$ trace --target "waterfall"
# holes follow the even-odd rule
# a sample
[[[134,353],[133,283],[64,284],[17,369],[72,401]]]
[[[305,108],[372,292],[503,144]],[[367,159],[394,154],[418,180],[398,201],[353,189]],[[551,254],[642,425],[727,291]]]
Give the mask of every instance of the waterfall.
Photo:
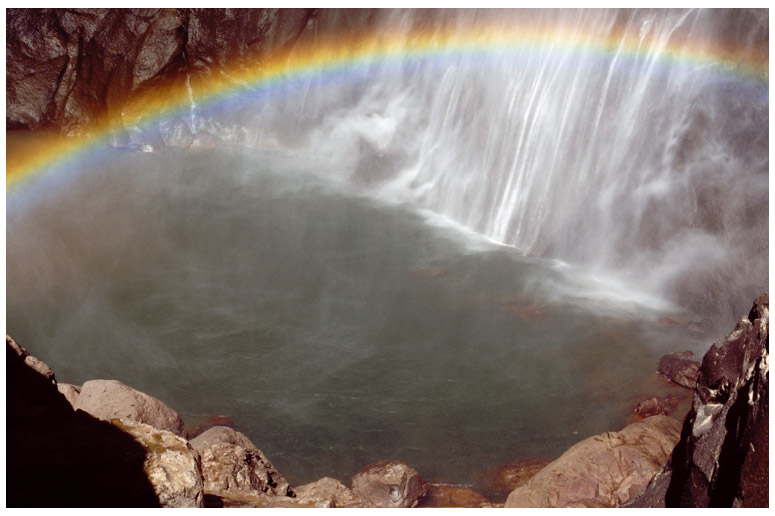
[[[375,195],[430,211],[525,254],[562,260],[690,308],[703,316],[735,320],[768,283],[768,86],[765,79],[747,73],[746,62],[766,59],[768,36],[767,11],[727,10],[593,10],[424,11],[383,11],[369,34],[407,42],[419,32],[434,42],[493,30],[519,41],[518,45],[496,43],[479,48],[360,61],[339,77],[309,76],[287,94],[245,105],[226,114],[197,115],[197,125],[185,135],[212,133],[227,141],[271,142],[309,154],[326,173]]]
[[[637,288],[662,295],[702,313],[735,317],[768,282],[768,85],[726,73],[710,62],[684,62],[677,43],[701,49],[722,40],[754,52],[768,33],[766,14],[690,11],[557,11],[499,13],[513,18],[516,31],[532,25],[563,28],[582,48],[569,51],[560,39],[547,46],[451,57],[417,64],[408,59],[401,69],[375,66],[363,74],[352,105],[311,115],[322,120],[304,143],[348,166],[345,175],[379,194],[427,208],[524,253],[559,259],[620,277]],[[457,12],[456,29],[464,32],[482,21],[480,13]],[[613,52],[603,55],[583,48],[599,40],[614,41]],[[400,12],[390,23],[410,27],[414,20]],[[634,57],[623,45],[625,39],[638,41]]]

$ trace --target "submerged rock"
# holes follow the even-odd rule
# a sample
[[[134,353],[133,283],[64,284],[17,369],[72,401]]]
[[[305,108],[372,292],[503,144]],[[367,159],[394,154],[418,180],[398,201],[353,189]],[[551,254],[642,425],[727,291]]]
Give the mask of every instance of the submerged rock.
[[[162,507],[183,508],[204,507],[204,492],[201,468],[198,455],[186,440],[168,431],[158,429],[149,425],[129,420],[114,420],[113,425],[132,436],[146,451],[144,470],[152,485]]]
[[[515,489],[525,484],[542,469],[553,461],[553,459],[537,457],[520,457],[498,467],[486,475],[485,481],[488,487],[487,490],[494,499],[499,500],[503,500]]]
[[[678,384],[689,389],[693,389],[698,378],[700,363],[696,360],[693,352],[688,351],[678,352],[663,356],[660,360],[658,367],[658,372]]]
[[[367,465],[352,478],[352,491],[365,502],[367,507],[390,508],[403,508],[416,507],[421,499],[427,494],[427,485],[416,470],[399,461],[391,460],[386,460]]]
[[[768,293],[756,300],[748,316],[741,319],[731,333],[714,344],[703,358],[691,408],[684,423],[680,440],[669,460],[654,476],[645,490],[630,506],[637,507],[768,507],[769,445]]]
[[[508,497],[504,507],[617,507],[629,501],[643,489],[658,468],[666,460],[680,435],[680,423],[675,419],[664,416],[655,416],[638,423],[631,424],[619,432],[609,432],[586,439],[570,448],[559,458],[542,469],[524,485],[516,489]]]
[[[486,508],[493,507],[492,503],[483,496],[470,488],[443,484],[436,484],[432,483],[427,485],[427,495],[419,501],[418,507],[423,508]]]
[[[264,455],[245,435],[230,428],[219,426],[210,429],[190,441],[193,447],[200,455],[206,493],[221,496],[234,496],[239,493],[262,493],[272,496],[295,496],[289,484]]]
[[[666,397],[653,397],[642,401],[637,405],[633,411],[636,421],[645,419],[655,415],[664,415],[669,416],[678,407],[678,399],[674,396],[668,396]]]
[[[161,401],[147,394],[132,388],[116,380],[92,380],[84,383],[74,406],[76,410],[80,409],[100,419],[108,421],[115,419],[127,419],[152,426],[159,429],[170,431],[181,437],[186,437],[186,428],[181,418],[176,412]]]

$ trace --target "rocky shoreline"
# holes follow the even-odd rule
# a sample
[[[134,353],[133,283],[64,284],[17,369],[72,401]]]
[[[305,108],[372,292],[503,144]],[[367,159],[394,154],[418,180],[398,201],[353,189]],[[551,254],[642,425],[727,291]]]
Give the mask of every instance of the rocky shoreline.
[[[764,507],[768,506],[768,294],[757,299],[747,318],[743,317],[732,332],[712,346],[700,365],[688,351],[665,356],[659,363],[659,373],[693,392],[692,406],[683,423],[673,417],[678,401],[669,397],[645,399],[635,409],[631,423],[619,432],[608,432],[582,440],[554,461],[536,458],[512,462],[497,473],[509,492],[505,504],[494,503],[472,489],[428,482],[413,467],[393,459],[367,465],[351,478],[349,485],[328,476],[301,486],[292,486],[253,442],[230,426],[227,418],[215,418],[209,425],[188,430],[177,413],[161,401],[115,380],[92,380],[78,386],[56,382],[53,371],[7,335],[7,503],[9,507],[65,506],[140,507],[577,507],[699,507],[722,506]]]

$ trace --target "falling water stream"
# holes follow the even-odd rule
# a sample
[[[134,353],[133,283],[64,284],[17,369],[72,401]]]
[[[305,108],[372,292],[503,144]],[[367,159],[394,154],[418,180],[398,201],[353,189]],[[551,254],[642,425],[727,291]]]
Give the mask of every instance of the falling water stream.
[[[77,384],[92,378],[115,378],[166,401],[192,426],[213,415],[228,415],[295,486],[327,475],[346,480],[368,462],[392,458],[408,462],[431,480],[478,486],[483,472],[519,455],[555,457],[583,437],[623,427],[635,403],[654,394],[653,372],[661,354],[689,348],[701,356],[768,284],[768,85],[763,81],[708,63],[670,58],[678,42],[758,49],[757,34],[768,34],[767,13],[682,11],[589,11],[495,12],[516,28],[563,26],[576,42],[613,41],[612,52],[570,50],[561,39],[552,44],[361,62],[337,77],[306,77],[269,101],[238,97],[230,110],[193,106],[185,116],[131,132],[131,142],[154,153],[111,148],[77,162],[78,172],[48,177],[7,197],[7,331],[55,369],[58,380]],[[429,14],[386,12],[384,23],[394,29],[467,30],[488,23],[487,15],[469,11]],[[636,54],[614,43],[618,37],[640,42]],[[218,139],[214,147],[187,147],[203,135]]]

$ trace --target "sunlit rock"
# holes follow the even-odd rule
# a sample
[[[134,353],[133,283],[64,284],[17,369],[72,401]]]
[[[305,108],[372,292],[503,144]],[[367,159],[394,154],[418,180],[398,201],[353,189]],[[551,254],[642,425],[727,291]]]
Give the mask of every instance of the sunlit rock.
[[[80,387],[71,384],[63,383],[57,383],[57,388],[60,393],[63,394],[69,403],[74,406],[80,393]]]
[[[206,493],[221,496],[230,496],[236,493],[263,493],[272,496],[293,496],[293,491],[288,483],[263,454],[245,435],[227,427],[220,426],[209,429],[190,442],[201,458]]]
[[[570,448],[559,458],[542,469],[524,485],[511,493],[505,502],[505,507],[597,507],[617,507],[631,500],[644,488],[653,474],[668,457],[680,434],[680,423],[675,419],[664,416],[655,416],[631,425],[618,432],[609,432],[588,438]]]
[[[108,421],[112,419],[126,419],[147,424],[162,430],[168,430],[182,437],[186,437],[186,428],[180,416],[163,402],[147,394],[132,388],[116,380],[92,380],[84,383],[74,406],[76,410],[80,409],[100,419]]]
[[[295,487],[294,491],[298,500],[303,503],[311,503],[316,506],[338,508],[360,508],[364,507],[364,502],[354,495],[352,490],[347,487],[341,482],[335,479],[328,477],[324,477],[314,482],[300,486]]]
[[[202,474],[198,455],[186,440],[168,431],[158,429],[149,425],[129,420],[113,420],[112,424],[134,438],[147,451],[144,463],[144,470],[150,481],[162,507],[183,508],[204,507],[204,494]]]
[[[366,502],[367,506],[383,508],[401,508],[416,507],[420,501],[427,493],[427,485],[416,470],[399,461],[387,460],[367,465],[352,478],[352,489],[355,494]]]

